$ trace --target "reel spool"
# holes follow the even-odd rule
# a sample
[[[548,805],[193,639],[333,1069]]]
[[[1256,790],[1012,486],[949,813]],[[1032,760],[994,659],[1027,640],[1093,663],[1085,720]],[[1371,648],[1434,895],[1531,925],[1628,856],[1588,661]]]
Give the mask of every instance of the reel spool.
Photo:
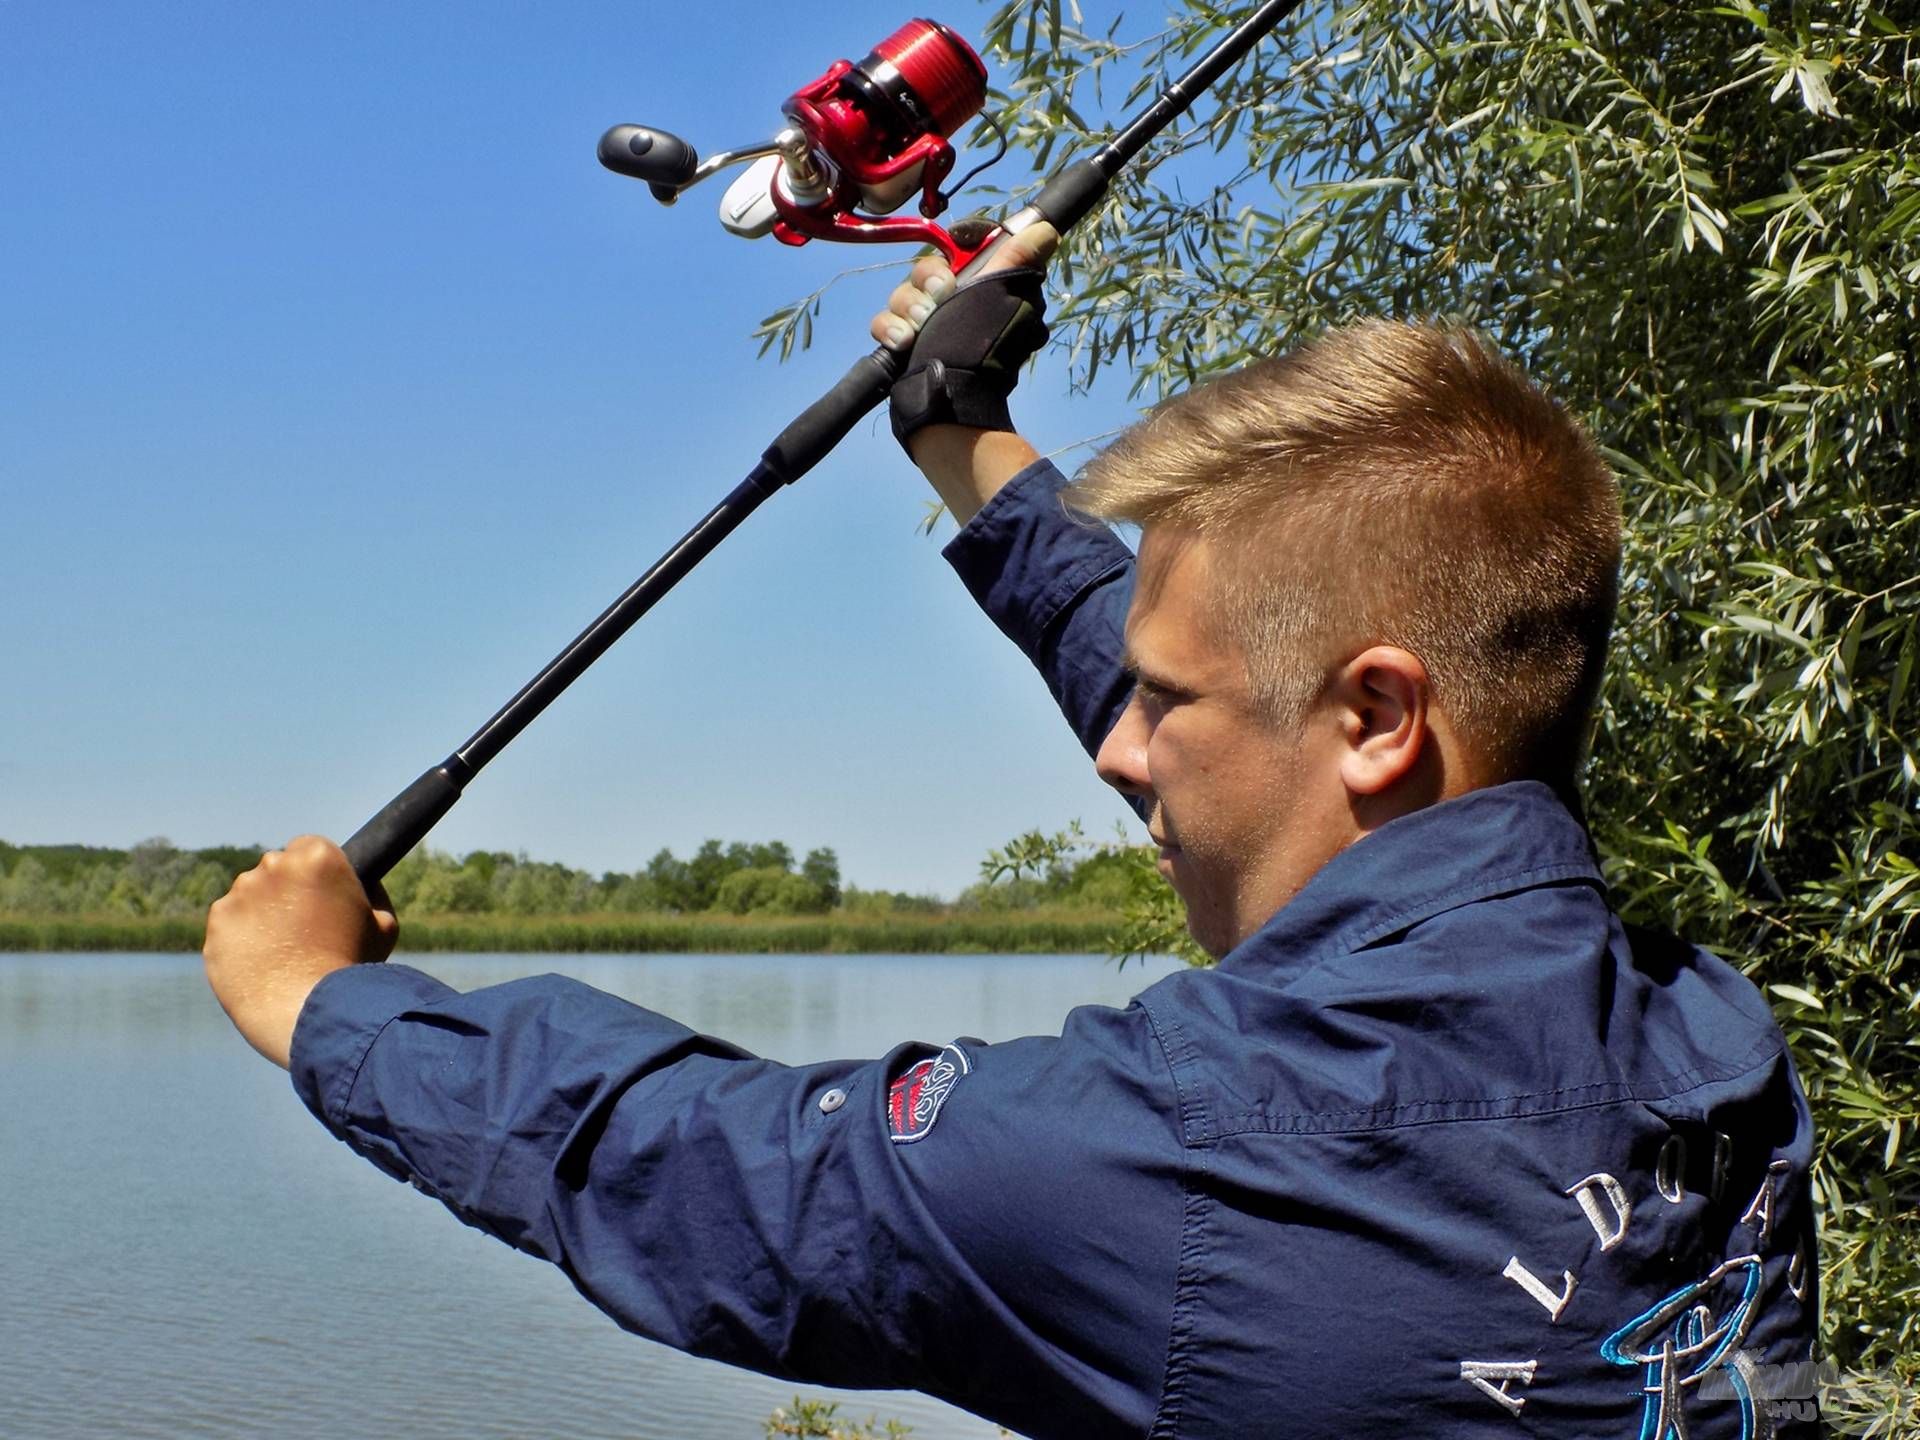
[[[902,242],[935,245],[957,271],[987,246],[993,231],[969,246],[932,221],[946,209],[950,197],[939,188],[955,166],[950,137],[985,105],[987,70],[973,48],[947,26],[915,18],[882,41],[858,64],[838,59],[820,77],[789,96],[781,108],[789,124],[770,141],[700,159],[691,146],[664,131],[633,125],[614,126],[600,140],[599,157],[608,168],[645,181],[663,204],[718,170],[743,161],[750,165],[724,195],[719,212],[724,228],[750,239],[767,234],[794,247],[819,239],[858,243]],[[920,218],[885,218],[918,193]]]

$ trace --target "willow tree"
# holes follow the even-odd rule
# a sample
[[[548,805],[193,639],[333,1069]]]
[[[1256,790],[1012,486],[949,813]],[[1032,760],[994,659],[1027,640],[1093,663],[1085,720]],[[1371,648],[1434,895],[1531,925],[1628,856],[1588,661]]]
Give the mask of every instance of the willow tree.
[[[1920,1046],[1915,662],[1920,648],[1920,516],[1914,428],[1920,421],[1920,14],[1913,5],[1669,4],[1603,0],[1351,0],[1338,8],[1308,6],[1199,106],[1189,129],[1128,172],[1106,206],[1068,240],[1054,320],[1079,382],[1121,366],[1144,401],[1358,315],[1462,318],[1489,333],[1589,421],[1621,476],[1629,531],[1618,637],[1586,784],[1593,822],[1619,902],[1632,918],[1675,927],[1728,957],[1768,991],[1791,1042],[1819,1124],[1825,1350],[1861,1378],[1874,1374],[1880,1422],[1920,1375],[1920,1177],[1911,1146]],[[987,30],[1001,89],[989,104],[1038,172],[1080,150],[1252,4],[1189,4],[1142,37],[1092,1],[1013,0]]]

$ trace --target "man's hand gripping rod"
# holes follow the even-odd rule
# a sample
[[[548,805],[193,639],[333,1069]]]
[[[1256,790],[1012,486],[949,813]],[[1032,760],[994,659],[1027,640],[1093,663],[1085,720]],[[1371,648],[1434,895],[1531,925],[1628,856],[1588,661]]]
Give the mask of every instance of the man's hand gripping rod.
[[[343,847],[363,885],[370,891],[450,810],[472,778],[765,499],[803,476],[839,443],[859,420],[883,403],[908,361],[904,354],[878,346],[779,433],[744,480],[446,760],[425,772],[354,833]],[[977,273],[1006,239],[1043,220],[1063,234],[1094,209],[1114,177],[1136,153],[1302,2],[1298,0],[1268,0],[1166,89],[1107,145],[1053,175],[1032,201],[993,230],[960,273]]]

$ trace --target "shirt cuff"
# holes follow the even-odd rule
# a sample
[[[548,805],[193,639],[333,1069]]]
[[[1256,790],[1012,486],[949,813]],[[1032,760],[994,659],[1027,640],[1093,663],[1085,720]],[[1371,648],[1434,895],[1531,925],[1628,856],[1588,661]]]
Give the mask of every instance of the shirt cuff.
[[[308,1109],[335,1135],[344,1137],[348,1101],[366,1055],[385,1026],[403,1013],[458,992],[431,976],[400,963],[354,965],[328,974],[311,990],[296,1023],[290,1049],[289,1072],[294,1089]]]
[[[1058,498],[1068,479],[1044,457],[1023,469],[998,491],[943,549],[943,554],[983,610],[1008,637],[1039,664],[1043,637],[1063,608],[1098,580],[1123,572],[1132,562],[1132,553],[1105,524],[1072,516]]]

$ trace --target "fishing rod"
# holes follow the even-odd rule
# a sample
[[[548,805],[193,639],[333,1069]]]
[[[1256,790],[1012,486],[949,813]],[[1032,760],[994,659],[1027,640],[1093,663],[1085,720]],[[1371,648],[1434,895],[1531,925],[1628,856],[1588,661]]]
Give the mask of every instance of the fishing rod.
[[[948,27],[926,20],[910,21],[857,64],[842,59],[783,103],[786,125],[770,140],[701,158],[691,145],[664,130],[638,125],[615,125],[600,140],[599,158],[607,168],[646,182],[657,200],[672,205],[687,188],[736,163],[749,165],[722,196],[721,221],[732,233],[802,246],[816,239],[856,243],[907,242],[935,246],[960,275],[975,271],[1008,239],[1043,221],[1062,234],[1092,212],[1124,165],[1303,1],[1268,0],[1218,42],[1105,145],[1052,175],[1028,204],[997,224],[949,230],[935,223],[951,196],[939,188],[956,161],[949,137],[984,106],[987,72],[975,51]],[[907,354],[877,346],[781,431],[741,482],[450,756],[418,777],[352,835],[343,848],[368,893],[452,808],[471,779],[761,503],[808,472],[887,396],[908,362]],[[918,193],[919,218],[890,215]]]

